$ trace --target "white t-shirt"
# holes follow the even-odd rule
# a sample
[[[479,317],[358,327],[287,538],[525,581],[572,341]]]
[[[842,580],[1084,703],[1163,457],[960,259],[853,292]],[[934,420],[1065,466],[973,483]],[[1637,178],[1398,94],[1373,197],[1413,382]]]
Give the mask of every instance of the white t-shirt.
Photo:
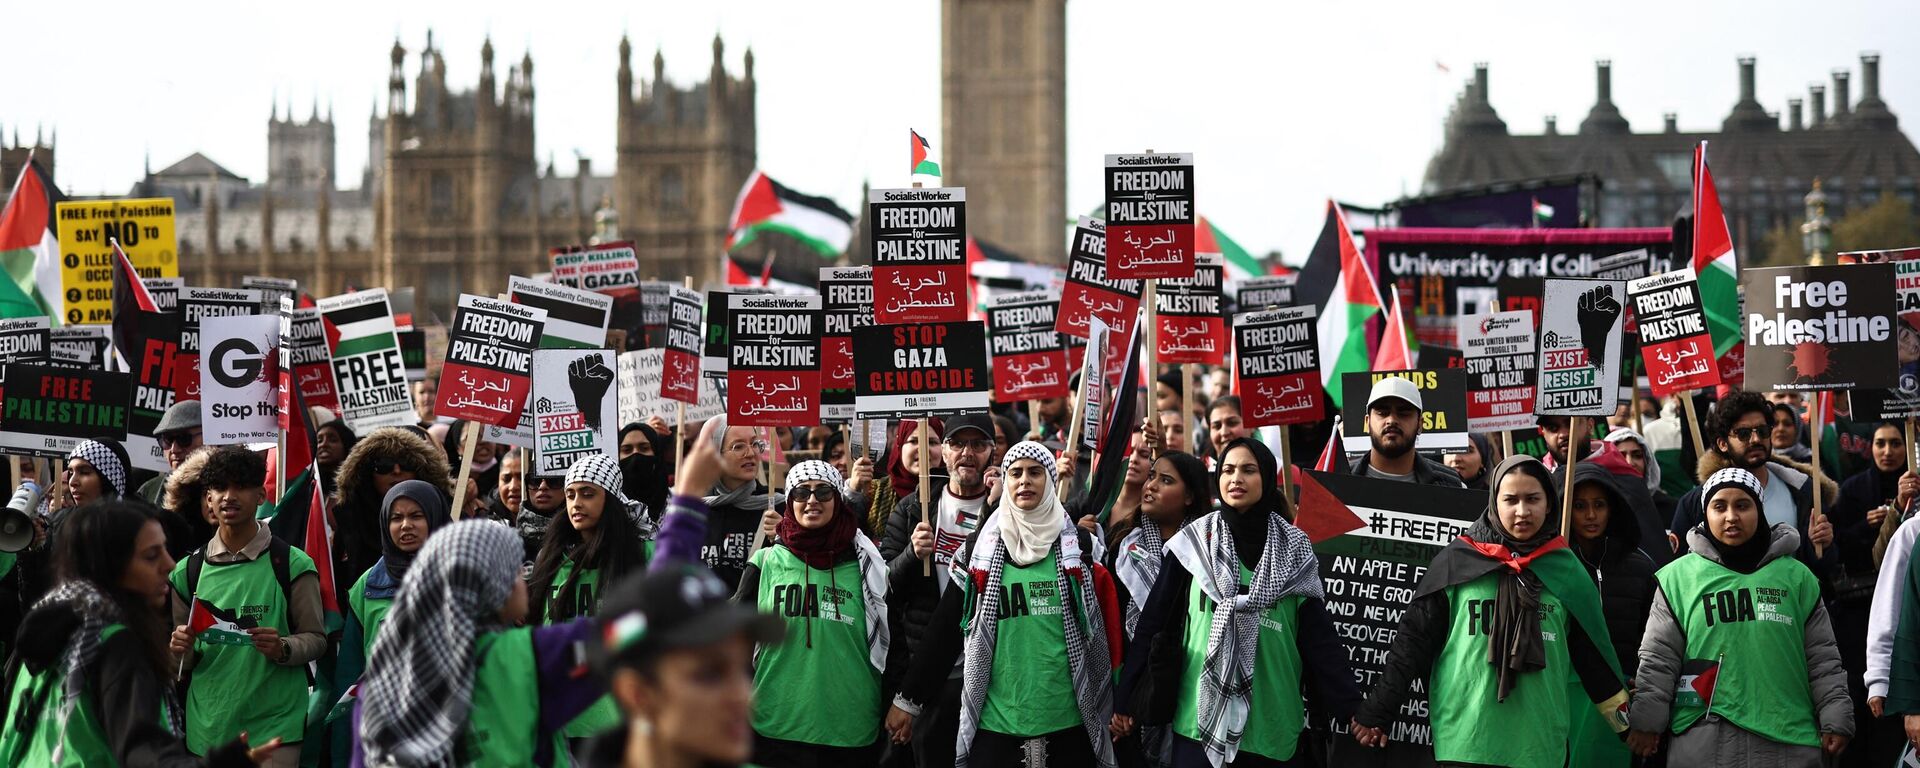
[[[945,573],[959,550],[978,527],[984,510],[986,494],[970,499],[961,499],[948,492],[941,494],[936,503],[937,516],[934,522],[934,573]],[[935,579],[939,589],[943,594],[949,579]]]

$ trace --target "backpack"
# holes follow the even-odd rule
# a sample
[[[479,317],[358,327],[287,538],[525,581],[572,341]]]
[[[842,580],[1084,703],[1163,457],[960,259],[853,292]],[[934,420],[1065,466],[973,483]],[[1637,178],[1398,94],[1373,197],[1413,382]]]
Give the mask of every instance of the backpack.
[[[290,616],[292,607],[291,602],[290,545],[276,535],[271,540],[268,553],[276,579],[282,591],[283,598]],[[193,595],[197,594],[198,581],[206,561],[205,547],[194,550],[189,557],[185,575],[188,594]]]

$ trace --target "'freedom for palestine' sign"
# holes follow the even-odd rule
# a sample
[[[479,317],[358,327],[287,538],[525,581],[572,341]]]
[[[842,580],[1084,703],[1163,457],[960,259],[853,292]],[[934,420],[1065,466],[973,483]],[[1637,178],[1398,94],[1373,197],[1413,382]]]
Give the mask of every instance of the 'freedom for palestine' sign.
[[[732,294],[726,296],[729,308],[730,340],[726,396],[729,424],[739,426],[807,426],[819,423],[822,304],[821,296],[759,296]]]
[[[1106,252],[1107,274],[1112,277],[1145,279],[1187,277],[1193,275],[1196,247],[1193,156],[1188,153],[1166,154],[1117,154],[1105,156]]]
[[[961,321],[967,317],[965,188],[881,189],[870,190],[868,218],[871,243],[876,319],[881,324]]]

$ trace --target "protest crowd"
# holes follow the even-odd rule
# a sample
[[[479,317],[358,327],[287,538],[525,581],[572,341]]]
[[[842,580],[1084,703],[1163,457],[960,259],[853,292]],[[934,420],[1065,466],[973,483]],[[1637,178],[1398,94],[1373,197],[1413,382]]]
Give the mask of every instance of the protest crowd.
[[[1489,295],[1495,308],[1459,306],[1436,342],[1367,258],[1391,233],[1369,233],[1365,250],[1330,205],[1321,295],[1301,274],[1229,296],[1218,255],[1195,250],[1191,155],[1109,155],[1107,217],[1079,221],[1059,285],[976,293],[951,242],[964,235],[964,189],[873,190],[872,265],[823,267],[818,290],[641,282],[631,245],[554,249],[554,272],[460,298],[433,360],[409,360],[407,338],[429,316],[405,291],[381,287],[316,299],[291,288],[203,289],[143,281],[130,253],[111,241],[113,326],[90,365],[30,354],[35,343],[0,345],[11,505],[0,519],[0,764],[43,766],[1157,766],[1894,766],[1920,737],[1920,476],[1913,467],[1916,345],[1907,251],[1856,253],[1838,265],[1736,270],[1701,149],[1694,208],[1660,247]],[[633,275],[591,291],[567,276],[581,261]],[[0,320],[0,333],[46,342],[48,317]]]

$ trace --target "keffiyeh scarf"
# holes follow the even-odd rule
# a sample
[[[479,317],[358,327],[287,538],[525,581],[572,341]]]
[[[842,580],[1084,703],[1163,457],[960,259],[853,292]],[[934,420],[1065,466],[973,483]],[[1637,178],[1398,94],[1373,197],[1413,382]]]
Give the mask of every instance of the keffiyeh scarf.
[[[1318,573],[1317,559],[1305,534],[1284,520],[1278,511],[1270,510],[1264,546],[1246,595],[1238,594],[1240,562],[1224,515],[1217,511],[1184,528],[1166,547],[1177,558],[1216,607],[1212,614],[1200,680],[1196,719],[1203,746],[1213,767],[1235,760],[1248,718],[1261,616],[1283,598],[1295,595],[1322,600],[1325,592]]]
[[[593,455],[575,462],[566,474],[564,482],[569,485],[579,481],[599,486],[609,499],[609,510],[615,503],[632,520],[643,538],[651,538],[656,526],[652,516],[646,513],[644,506],[626,496],[623,491],[624,482],[618,462],[612,458],[604,455]],[[751,491],[750,483],[746,488]]]
[[[127,492],[126,481],[126,469],[116,454],[105,444],[91,439],[82,442],[68,455],[68,459],[78,458],[87,461],[107,482],[112,487],[106,495],[110,497],[124,496]]]
[[[1131,639],[1137,626],[1143,605],[1161,571],[1164,549],[1164,542],[1158,525],[1149,520],[1128,533],[1119,546],[1119,552],[1114,561],[1114,576],[1127,588],[1129,599],[1124,609],[1126,636]]]
[[[101,633],[107,626],[124,620],[119,607],[90,581],[76,579],[61,584],[35,604],[34,609],[65,603],[81,620],[62,657],[63,687],[57,717],[59,738],[50,757],[55,764],[61,763],[67,742],[67,729],[87,684],[84,673],[100,656],[102,650]],[[181,737],[184,733],[183,710],[172,685],[161,686],[167,728],[174,737]]]
[[[1067,656],[1082,723],[1100,767],[1112,768],[1116,765],[1113,747],[1107,728],[1112,716],[1111,661],[1103,619],[1093,584],[1092,563],[1084,558],[1079,546],[1077,526],[1064,526],[1059,533],[1056,584],[1057,594],[1070,597],[1061,612]],[[979,725],[990,684],[999,615],[1002,577],[1009,556],[998,525],[981,527],[973,550],[965,560],[956,559],[950,572],[959,588],[972,589],[971,620],[964,643],[964,679],[955,766],[965,767]]]
[[[371,654],[362,681],[361,744],[370,766],[441,767],[456,764],[456,740],[468,721],[476,663],[474,645],[481,634],[503,628],[497,614],[510,594],[522,554],[521,544],[509,529],[478,520],[456,522],[430,536],[404,580]]]

